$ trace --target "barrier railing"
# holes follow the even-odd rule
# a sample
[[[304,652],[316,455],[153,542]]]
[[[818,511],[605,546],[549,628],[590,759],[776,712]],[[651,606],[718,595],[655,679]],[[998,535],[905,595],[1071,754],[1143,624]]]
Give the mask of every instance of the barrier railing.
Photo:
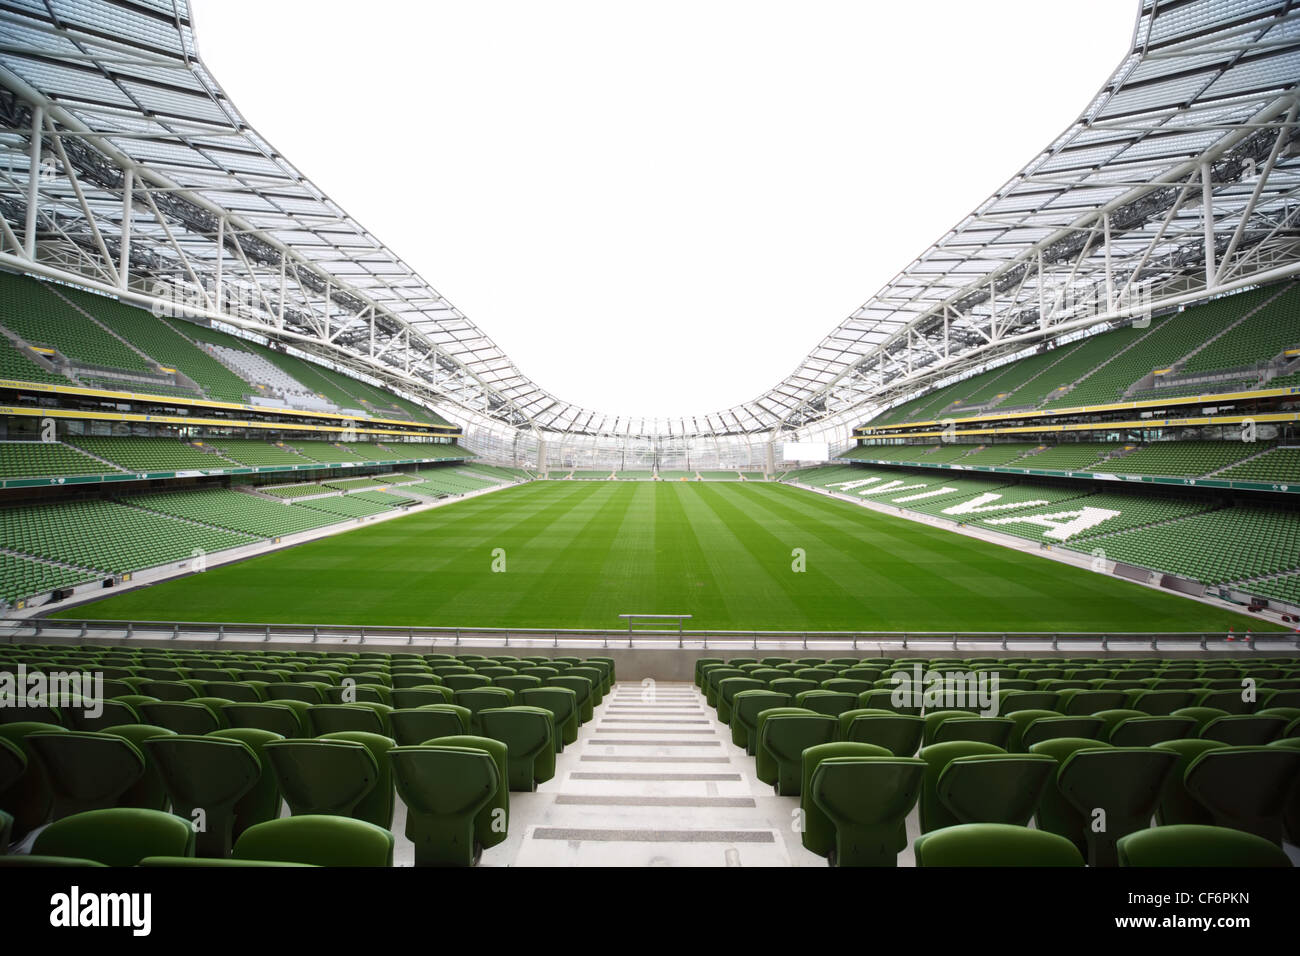
[[[1002,631],[741,631],[685,630],[681,625],[675,630],[625,632],[620,630],[576,629],[420,627],[207,622],[129,621],[35,618],[0,620],[0,641],[10,644],[28,642],[161,643],[191,640],[202,643],[272,643],[337,644],[347,646],[521,646],[576,646],[627,642],[627,647],[672,648],[771,647],[849,649],[895,647],[904,650],[994,645],[1001,650],[1039,645],[1055,650],[1094,647],[1110,651],[1114,645],[1135,645],[1153,650],[1300,651],[1300,633],[1287,631],[1267,632],[1024,632]]]

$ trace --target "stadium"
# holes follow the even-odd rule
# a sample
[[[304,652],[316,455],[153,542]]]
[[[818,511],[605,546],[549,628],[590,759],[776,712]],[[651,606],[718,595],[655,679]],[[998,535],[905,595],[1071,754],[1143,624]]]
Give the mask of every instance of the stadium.
[[[1300,10],[1284,0],[1138,0],[1130,49],[1090,102],[1058,104],[1063,131],[930,245],[846,318],[821,317],[824,338],[767,392],[722,410],[639,419],[571,403],[541,387],[478,324],[411,267],[247,122],[201,58],[187,0],[50,0],[0,4],[0,635],[0,867],[184,868],[177,885],[219,867],[1080,867],[1295,867],[1300,853]]]

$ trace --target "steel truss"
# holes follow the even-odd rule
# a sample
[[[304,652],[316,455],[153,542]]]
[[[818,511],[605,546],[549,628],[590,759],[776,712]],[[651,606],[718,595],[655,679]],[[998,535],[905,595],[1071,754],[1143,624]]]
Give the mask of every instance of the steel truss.
[[[487,335],[301,173],[248,125],[198,57],[186,0],[48,0],[42,3],[0,2],[0,266],[91,286],[143,305],[174,307],[292,347],[416,398],[466,423],[467,434],[519,457],[563,455],[607,462],[667,453],[685,462],[713,444],[719,466],[761,464],[771,444],[787,436],[843,443],[854,425],[926,388],[1117,322],[1300,272],[1300,138],[1295,137],[1300,96],[1300,7],[1289,0],[1140,0],[1131,50],[1077,120],[1023,168],[827,335],[787,378],[757,398],[721,411],[666,420],[619,417],[565,402],[535,385]]]

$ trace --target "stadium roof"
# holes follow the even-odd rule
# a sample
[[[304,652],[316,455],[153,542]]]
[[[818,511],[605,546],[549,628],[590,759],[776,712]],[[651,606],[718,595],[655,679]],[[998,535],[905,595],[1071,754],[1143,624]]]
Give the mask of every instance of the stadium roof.
[[[0,146],[5,160],[0,171],[0,264],[56,277],[72,276],[143,302],[184,289],[195,314],[225,320],[508,426],[587,434],[746,434],[854,423],[919,388],[1079,329],[1300,271],[1300,139],[1294,139],[1300,78],[1300,8],[1287,0],[1141,0],[1131,50],[1076,121],[1005,184],[830,332],[788,377],[760,396],[725,410],[665,421],[624,418],[567,403],[538,386],[476,325],[250,128],[199,58],[185,0],[0,0]],[[1015,103],[1006,103],[1001,118],[1014,118]]]

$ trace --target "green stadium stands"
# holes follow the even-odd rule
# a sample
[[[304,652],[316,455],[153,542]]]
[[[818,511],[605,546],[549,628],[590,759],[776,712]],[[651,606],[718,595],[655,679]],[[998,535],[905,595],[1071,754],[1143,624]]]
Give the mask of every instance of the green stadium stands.
[[[136,496],[129,499],[129,503],[153,511],[264,538],[275,537],[318,528],[338,520],[321,512],[266,500],[253,495],[225,489],[204,489],[169,492]]]
[[[1271,299],[1254,313],[1195,352],[1181,368],[1182,373],[1209,372],[1253,367],[1274,358],[1286,349],[1300,346],[1300,287],[1293,286]],[[1266,292],[1275,293],[1277,289],[1270,287]]]
[[[73,476],[119,473],[120,470],[67,445],[58,442],[0,441],[0,478],[7,478]]]
[[[75,384],[64,375],[46,370],[22,352],[6,337],[0,334],[0,379],[70,386]]]
[[[196,552],[211,553],[257,541],[250,536],[204,526],[125,505],[101,500],[0,508],[0,539],[9,550],[89,569],[118,574],[191,558]]]
[[[1293,482],[1300,483],[1300,447],[1282,447],[1269,450],[1258,456],[1234,465],[1216,473],[1214,477],[1231,480],[1270,482]]]
[[[231,460],[186,442],[175,439],[132,436],[89,436],[83,435],[64,438],[68,444],[114,463],[131,472],[159,472],[196,469],[208,470],[225,469],[235,466]]]
[[[34,595],[94,580],[98,577],[90,571],[68,567],[14,554],[0,552],[0,601],[12,606]]]
[[[345,494],[304,501],[295,506],[319,511],[345,518],[355,518],[366,517],[386,512],[391,509],[388,504],[368,501],[356,495]]]
[[[126,344],[72,306],[48,286],[31,278],[0,272],[0,325],[21,337],[28,345],[54,348],[70,359],[96,367],[144,373],[156,373],[155,367]]]
[[[310,465],[318,459],[309,458],[297,452],[287,442],[275,443],[253,439],[240,439],[220,437],[215,437],[204,440],[220,451],[223,456],[240,465],[251,467]],[[345,460],[346,455],[340,454],[333,461]]]
[[[210,399],[245,404],[254,388],[192,343],[168,324],[148,311],[87,291],[67,288],[60,291],[85,310],[164,366],[176,369],[197,383]]]
[[[1107,462],[1104,470],[1124,475],[1152,475],[1182,477],[1199,477],[1221,469],[1259,451],[1259,447],[1237,441],[1164,441],[1149,445]]]

